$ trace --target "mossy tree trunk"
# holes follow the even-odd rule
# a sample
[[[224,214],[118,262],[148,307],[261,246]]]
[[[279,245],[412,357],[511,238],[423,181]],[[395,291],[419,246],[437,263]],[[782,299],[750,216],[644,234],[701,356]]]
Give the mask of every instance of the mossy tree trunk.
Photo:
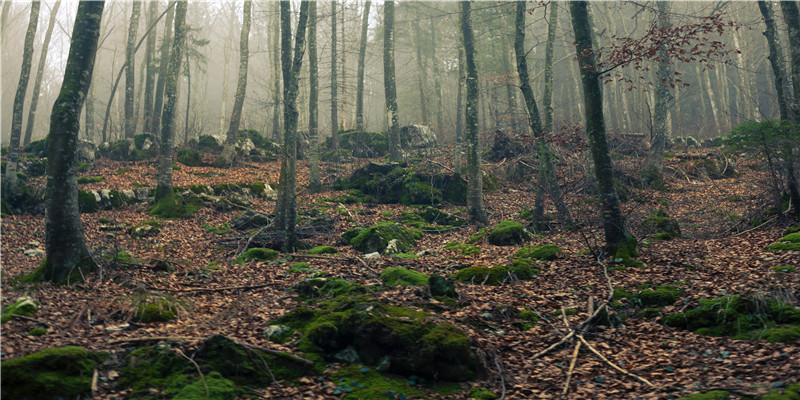
[[[46,212],[45,222],[46,260],[41,269],[39,278],[56,283],[68,283],[80,280],[84,273],[94,269],[95,265],[87,249],[81,224],[78,200],[77,175],[80,122],[81,109],[91,82],[104,2],[79,2],[62,86],[51,113],[48,147],[47,189],[45,202]]]
[[[50,17],[48,25],[42,45],[39,61],[37,65],[37,71],[34,83],[31,101],[29,108],[28,118],[26,124],[25,137],[24,135],[23,146],[31,142],[32,135],[41,89],[41,84],[44,71],[44,66],[46,65],[50,41],[56,20],[57,12],[60,7],[61,1],[57,0],[50,12]]]
[[[364,69],[366,61],[367,47],[367,34],[369,31],[369,10],[372,5],[371,1],[367,0],[364,4],[364,14],[361,18],[361,43],[358,48],[358,76],[356,76],[357,85],[356,94],[356,130],[363,131],[364,129]],[[309,43],[309,51],[311,51],[311,43]]]
[[[144,122],[144,132],[150,132],[152,124],[153,112],[153,92],[155,84],[155,78],[156,70],[153,58],[155,52],[156,36],[155,32],[148,36],[146,44],[144,61],[146,66],[145,77],[144,102],[143,120]],[[148,26],[152,25],[156,19],[158,12],[158,1],[149,1],[149,6],[147,22]]]
[[[135,134],[136,124],[136,117],[134,112],[135,66],[135,45],[141,8],[141,2],[135,0],[132,4],[132,11],[128,34],[126,47],[125,98],[124,106],[125,112],[125,138],[132,139]]]
[[[240,123],[242,110],[246,93],[248,69],[249,51],[249,37],[251,21],[251,12],[252,4],[251,0],[245,0],[243,10],[243,20],[240,41],[240,62],[236,93],[230,119],[230,123],[225,142],[222,156],[227,164],[231,164],[234,160],[235,154],[234,150]]]
[[[185,28],[185,22],[187,7],[187,2],[180,1],[176,4],[174,27],[174,37],[171,46],[169,66],[165,79],[165,102],[161,119],[158,174],[153,212],[163,211],[162,215],[169,214],[169,209],[175,207],[175,195],[173,190],[172,173],[175,119],[175,113],[177,105],[179,81],[186,35]]]
[[[8,162],[6,167],[5,188],[5,193],[11,193],[16,185],[21,133],[24,105],[30,73],[35,34],[37,29],[40,5],[40,1],[32,1],[31,6],[30,17],[26,33],[22,57],[22,65],[18,84],[13,105],[10,141],[8,156]]]
[[[163,106],[166,77],[168,70],[172,47],[173,39],[173,22],[175,10],[175,0],[169,2],[169,8],[166,19],[163,39],[162,43],[158,76],[154,98],[153,115],[151,123],[150,132],[154,137],[158,137],[161,129],[162,108]]]
[[[554,45],[558,21],[558,14],[559,2],[550,2],[550,14],[547,38],[545,48],[544,90],[543,97],[543,130],[546,132],[553,132],[553,113],[552,99],[553,83],[553,69]]]
[[[630,254],[635,254],[635,241],[625,228],[625,222],[620,206],[620,202],[614,187],[614,173],[606,136],[600,77],[595,69],[595,57],[592,45],[591,30],[587,9],[588,3],[584,1],[574,1],[569,3],[573,29],[576,45],[576,55],[579,62],[581,79],[584,92],[584,109],[587,134],[601,203],[603,225],[607,250],[613,255],[622,250]]]
[[[471,10],[471,1],[460,1],[461,11],[460,18],[466,68],[466,107],[465,111],[466,131],[465,139],[467,160],[468,177],[467,200],[467,211],[470,222],[484,225],[488,224],[488,217],[484,207],[482,188],[482,177],[480,151],[480,141],[478,129],[478,73],[476,63],[476,54],[470,14]]]
[[[465,81],[466,81],[466,72],[464,58],[464,50],[463,44],[458,47],[458,75],[457,90],[456,109],[455,146],[454,169],[457,173],[461,173],[462,169],[461,155],[463,146],[464,129],[463,125],[464,115],[464,106],[463,102]]]
[[[309,147],[310,176],[309,189],[313,192],[319,192],[321,188],[319,169],[319,162],[318,101],[319,92],[318,71],[317,46],[316,36],[317,32],[317,2],[315,1],[309,4],[308,37],[309,85],[309,138],[310,142]],[[363,66],[360,65],[361,77],[363,80]],[[363,90],[363,83],[360,88]]]
[[[297,212],[296,201],[296,160],[298,112],[296,102],[298,91],[298,82],[305,50],[305,39],[308,16],[309,1],[303,0],[300,7],[300,14],[295,36],[294,55],[292,55],[291,40],[291,23],[290,2],[280,2],[281,18],[281,62],[284,86],[284,144],[282,151],[279,192],[276,210],[275,227],[276,231],[284,233],[284,250],[293,251],[297,248],[296,225]]]
[[[280,106],[281,108],[281,80],[280,76],[281,72],[280,65],[280,23],[279,2],[272,2],[273,5],[272,12],[275,16],[275,21],[273,21],[273,28],[271,31],[271,52],[273,91],[273,105],[272,136],[274,142],[279,143],[282,141]]]
[[[549,145],[545,139],[537,105],[532,91],[527,64],[525,45],[525,17],[527,13],[525,2],[516,2],[516,10],[514,47],[516,59],[516,66],[520,81],[520,88],[524,97],[528,114],[528,120],[535,140],[540,165],[537,183],[538,190],[534,205],[535,224],[544,224],[544,192],[549,193],[562,221],[570,223],[571,219],[569,211],[562,197],[562,193],[555,174],[553,163],[553,156]]]
[[[383,60],[384,77],[385,105],[389,133],[390,161],[397,161],[401,159],[401,153],[399,131],[399,123],[395,74],[394,45],[394,13],[395,7],[394,0],[384,1],[384,37]]]
[[[337,62],[337,0],[332,0],[331,4],[331,81],[330,85],[331,97],[330,109],[331,109],[330,129],[331,139],[336,160],[339,161],[339,137],[338,132],[339,128],[338,113],[338,85]]]
[[[668,131],[667,119],[669,118],[669,109],[673,103],[674,99],[672,95],[673,77],[673,69],[667,54],[667,47],[670,43],[664,43],[657,51],[658,66],[655,83],[655,100],[652,124],[651,146],[642,170],[642,177],[646,184],[654,188],[661,188],[664,184],[663,178],[664,156]],[[670,14],[670,6],[668,1],[661,0],[656,3],[658,11],[656,15],[658,28],[662,30],[671,29]]]

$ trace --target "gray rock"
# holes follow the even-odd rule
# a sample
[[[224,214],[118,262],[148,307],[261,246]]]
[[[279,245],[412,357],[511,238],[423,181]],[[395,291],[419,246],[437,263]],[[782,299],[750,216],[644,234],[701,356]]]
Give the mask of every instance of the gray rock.
[[[360,358],[355,348],[351,344],[341,351],[333,355],[334,359],[341,362],[353,364],[360,362]]]
[[[384,249],[384,254],[391,255],[400,253],[399,249],[398,248],[398,240],[396,239],[391,239],[388,243],[388,244],[385,250]]]
[[[264,227],[269,221],[268,215],[251,210],[246,210],[238,215],[230,221],[230,225],[235,229],[242,230]]]
[[[363,255],[364,259],[376,259],[381,257],[381,254],[378,252],[374,252]]]
[[[402,128],[402,137],[404,140],[404,147],[409,148],[426,148],[434,146],[436,142],[436,136],[429,126],[421,125],[410,125]]]
[[[33,257],[37,257],[45,254],[45,251],[40,249],[27,249],[29,250],[25,250],[24,253],[26,256]]]
[[[38,241],[31,241],[26,244],[29,246],[34,247],[38,247],[42,244]]]
[[[281,336],[293,330],[291,327],[284,325],[269,325],[264,331],[264,333],[267,337],[268,341],[272,336]]]

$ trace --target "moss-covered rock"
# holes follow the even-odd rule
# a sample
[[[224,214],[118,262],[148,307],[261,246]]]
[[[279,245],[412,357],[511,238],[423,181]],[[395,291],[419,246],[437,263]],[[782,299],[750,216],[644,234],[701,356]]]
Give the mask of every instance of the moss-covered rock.
[[[136,321],[145,323],[156,322],[164,322],[172,320],[177,317],[179,303],[170,298],[155,296],[156,297],[148,298],[136,305],[133,319]]]
[[[362,294],[368,291],[366,287],[362,285],[350,282],[346,280],[338,278],[322,277],[312,275],[296,283],[291,287],[291,291],[298,294],[298,297],[302,300],[314,298],[326,298],[344,295],[358,294]]]
[[[521,244],[525,241],[530,240],[530,236],[522,224],[514,221],[507,220],[499,223],[488,235],[488,239],[489,243],[499,246],[509,246]]]
[[[483,266],[475,266],[462,269],[454,275],[455,279],[461,282],[477,284],[499,285],[508,282],[512,282],[516,280],[526,280],[535,277],[539,272],[538,270],[531,268],[529,264],[521,261],[518,261],[509,266],[496,266],[491,268]]]
[[[345,240],[349,239],[348,243],[352,245],[358,250],[365,253],[380,252],[384,252],[392,239],[397,241],[395,245],[397,252],[406,252],[412,250],[416,244],[416,240],[422,238],[422,233],[416,229],[409,229],[392,222],[379,222],[374,226],[356,231],[348,231],[341,237]]]
[[[654,289],[648,288],[641,291],[635,296],[641,303],[644,307],[653,306],[665,306],[674,304],[680,297],[684,291],[678,289],[674,286],[668,285],[662,285]]]
[[[462,255],[469,255],[480,254],[481,250],[478,246],[471,244],[465,244],[454,242],[452,242],[445,245],[443,249],[450,250],[458,250],[458,253]]]
[[[316,354],[320,360],[333,359],[334,355],[349,347],[353,347],[364,364],[375,366],[382,363],[389,372],[405,375],[414,375],[445,380],[462,381],[474,378],[478,370],[477,358],[471,348],[470,340],[462,331],[447,323],[438,323],[430,318],[431,314],[402,307],[389,306],[365,296],[341,296],[333,300],[320,303],[320,309],[299,308],[274,322],[291,327],[302,334],[299,350],[309,354]]]
[[[788,233],[777,242],[769,246],[767,250],[770,251],[795,251],[800,250],[800,232],[794,232],[792,233]]]
[[[21,358],[9,360],[4,360],[1,366],[2,384],[2,397],[6,399],[34,400],[65,399],[83,398],[91,395],[91,384],[92,374],[96,364],[102,358],[102,354],[93,354],[82,348],[73,346],[46,349]]]
[[[240,264],[245,263],[252,260],[261,261],[275,260],[280,254],[278,251],[266,248],[250,248],[238,257],[235,262]]]
[[[308,250],[308,254],[314,255],[325,254],[334,254],[338,253],[338,249],[332,246],[318,246]]]
[[[334,185],[335,189],[340,190],[357,189],[362,193],[379,203],[391,203],[435,205],[445,201],[455,204],[465,204],[466,182],[459,174],[447,175],[427,170],[422,167],[411,167],[404,163],[370,163],[354,172],[350,177],[337,180]]]
[[[196,379],[191,383],[183,387],[171,400],[193,400],[197,399],[218,400],[232,400],[236,398],[239,393],[236,384],[232,381],[224,378],[218,372],[214,371],[200,379]]]
[[[545,245],[532,245],[526,246],[517,251],[514,255],[515,258],[535,259],[546,260],[553,260],[564,257],[565,253],[556,245],[550,244]]]
[[[390,267],[383,270],[380,275],[383,282],[386,286],[395,286],[399,285],[408,286],[422,286],[427,284],[429,277],[425,274],[399,266],[401,267]]]
[[[9,321],[13,318],[12,315],[30,316],[38,312],[39,304],[32,297],[19,297],[15,302],[3,308],[1,320],[3,324]]]
[[[431,296],[435,297],[448,297],[452,298],[457,295],[454,282],[450,279],[445,278],[437,274],[432,274],[428,280],[428,288]]]
[[[181,148],[177,150],[176,158],[178,162],[186,166],[199,167],[204,165],[202,154],[196,150],[187,148]]]
[[[656,209],[651,211],[647,217],[643,219],[642,223],[645,230],[648,234],[657,235],[658,240],[668,240],[672,238],[677,238],[681,237],[681,233],[678,221],[671,219],[666,211],[661,209]]]

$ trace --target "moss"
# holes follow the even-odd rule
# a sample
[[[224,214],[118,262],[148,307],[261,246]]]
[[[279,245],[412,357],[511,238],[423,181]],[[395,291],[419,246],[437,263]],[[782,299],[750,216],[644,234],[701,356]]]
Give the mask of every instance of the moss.
[[[30,316],[38,312],[39,304],[32,297],[20,297],[13,303],[3,308],[1,320],[3,324],[9,321],[13,318],[12,315]]]
[[[9,360],[4,360],[0,367],[2,378],[2,397],[10,399],[41,399],[82,398],[91,394],[91,386],[92,372],[101,354],[93,354],[82,348],[73,346],[46,349],[21,358]]]
[[[614,292],[613,297],[616,301],[617,300],[624,298],[630,298],[635,297],[633,293],[621,287],[614,287]]]
[[[534,278],[539,271],[533,269],[526,263],[517,263],[510,266],[497,266],[490,268],[482,266],[475,266],[462,269],[454,275],[455,279],[461,282],[465,282],[477,284],[499,285],[504,283],[510,278],[524,280]]]
[[[33,336],[41,336],[46,334],[47,333],[47,329],[43,327],[35,327],[28,332],[28,335]]]
[[[726,400],[731,396],[730,392],[722,390],[714,390],[706,392],[683,397],[677,400]]]
[[[494,400],[498,398],[498,396],[487,389],[483,387],[475,387],[469,390],[469,399],[482,400]]]
[[[421,388],[426,386],[409,385],[409,379],[398,375],[378,373],[374,368],[368,368],[362,365],[349,365],[342,368],[331,376],[333,382],[336,386],[333,395],[344,395],[341,399],[350,400],[383,400],[397,398],[415,398],[422,399],[431,397]]]
[[[796,268],[791,266],[775,266],[771,268],[772,271],[786,273],[791,273],[796,272]]]
[[[177,317],[177,307],[174,302],[162,297],[156,297],[154,300],[140,303],[135,307],[134,320],[140,322],[146,323],[155,322],[164,322],[172,320]]]
[[[264,248],[250,248],[238,257],[235,262],[236,263],[242,264],[252,260],[261,261],[273,260],[277,258],[280,253],[275,250]]]
[[[310,264],[306,262],[298,262],[293,264],[289,271],[295,273],[308,272],[308,267],[309,269]]]
[[[80,177],[77,179],[77,183],[80,184],[95,183],[102,182],[106,180],[105,177],[101,176],[91,176],[87,177]]]
[[[793,325],[785,328],[781,327],[766,330],[763,334],[764,339],[765,339],[771,343],[788,343],[796,341],[800,338],[800,324],[798,325]]]
[[[187,383],[189,375],[193,373],[194,367],[189,361],[171,350],[168,346],[162,345],[158,346],[149,346],[136,349],[125,356],[125,367],[120,371],[119,386],[125,388],[130,388],[134,397],[138,394],[147,394],[151,388],[166,388],[179,389]]]
[[[159,186],[156,189],[156,198],[160,197],[157,192],[164,190],[169,191],[162,199],[155,203],[149,214],[154,217],[169,219],[184,218],[190,216],[199,210],[203,206],[202,201],[197,197],[191,197],[186,200],[175,194],[172,188],[163,188]]]
[[[768,251],[796,251],[800,250],[800,243],[776,243],[769,246]]]
[[[647,289],[643,290],[636,295],[636,299],[637,297],[643,306],[664,306],[671,305],[677,301],[683,293],[683,291],[678,289],[673,286],[666,285],[664,286],[660,286],[655,289]]]
[[[381,279],[386,286],[395,286],[399,285],[406,286],[422,286],[427,284],[429,277],[422,273],[402,267],[391,267],[384,269],[381,273]]]
[[[93,193],[79,189],[78,194],[78,199],[79,209],[81,213],[93,213],[98,211],[99,207],[95,196]]]
[[[471,244],[463,244],[455,242],[447,243],[444,248],[447,250],[458,250],[458,253],[462,255],[471,255],[480,254],[481,250],[478,246]]]
[[[547,245],[534,245],[526,246],[517,251],[514,255],[515,258],[542,259],[543,260],[554,260],[566,256],[557,245],[549,244]]]
[[[296,293],[301,300],[324,297],[335,297],[343,295],[360,294],[366,293],[367,289],[363,285],[352,283],[346,280],[338,278],[310,277],[296,283],[292,286],[291,290]]]
[[[314,255],[323,254],[333,254],[338,253],[338,249],[332,246],[318,246],[308,250],[308,254]]]
[[[214,371],[203,377],[203,379],[197,379],[192,383],[183,387],[172,400],[192,400],[197,399],[220,400],[232,400],[236,398],[239,392],[236,385],[233,381],[223,378],[218,372]]]
[[[356,249],[365,253],[378,252],[383,252],[391,240],[397,239],[397,251],[402,252],[411,251],[416,244],[416,240],[421,238],[422,234],[419,230],[406,228],[393,222],[378,222],[377,225],[358,231],[358,234],[349,241]],[[343,238],[350,235],[346,232]]]
[[[204,166],[202,155],[198,151],[186,148],[180,148],[177,152],[176,157],[177,161],[182,164],[188,166],[195,167]]]
[[[499,223],[488,235],[488,241],[492,244],[499,246],[508,246],[520,244],[525,241],[530,240],[530,236],[525,229],[523,225],[517,222],[507,220]]]

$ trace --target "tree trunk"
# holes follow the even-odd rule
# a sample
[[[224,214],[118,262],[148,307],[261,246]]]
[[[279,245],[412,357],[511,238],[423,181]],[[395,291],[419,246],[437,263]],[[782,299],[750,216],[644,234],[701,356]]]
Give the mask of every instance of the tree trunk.
[[[588,4],[584,1],[574,1],[569,3],[573,28],[576,44],[576,55],[579,62],[581,79],[584,93],[584,102],[586,129],[591,153],[595,168],[595,172],[603,215],[603,225],[607,249],[610,254],[616,254],[624,257],[635,255],[635,241],[625,228],[625,220],[620,208],[620,203],[614,185],[614,172],[606,138],[600,78],[595,70],[595,57],[592,46],[591,31],[587,10]]]
[[[187,50],[185,57],[185,63],[186,61],[185,69],[187,81],[187,89],[186,104],[184,126],[184,145],[188,145],[190,112],[191,108],[192,90],[191,67],[190,62],[190,57]]]
[[[85,140],[87,140],[94,143],[94,118],[95,114],[94,105],[94,85],[90,85],[85,101]]]
[[[30,18],[25,38],[22,60],[22,64],[19,81],[13,104],[13,110],[11,128],[10,143],[8,153],[8,162],[6,168],[6,178],[5,180],[7,193],[12,193],[16,184],[17,178],[17,171],[20,148],[20,142],[24,105],[30,73],[35,34],[37,30],[40,2],[34,0],[31,4]]]
[[[132,11],[130,24],[128,34],[126,49],[126,70],[125,77],[126,81],[125,92],[125,138],[132,139],[135,134],[136,122],[134,111],[135,54],[134,49],[138,29],[138,25],[140,14],[141,2],[135,0],[132,4]]]
[[[482,177],[480,151],[480,141],[478,129],[478,73],[476,65],[476,55],[470,13],[471,3],[467,1],[461,1],[461,26],[465,55],[467,76],[466,81],[466,108],[465,112],[468,179],[467,200],[467,211],[470,222],[484,225],[488,224],[488,217],[484,207],[482,192]]]
[[[39,61],[37,67],[37,73],[34,83],[30,107],[29,110],[25,134],[23,142],[23,146],[29,144],[32,138],[32,133],[41,89],[41,85],[44,69],[46,64],[50,41],[53,29],[56,22],[56,15],[61,3],[60,0],[57,0],[50,12],[50,18],[43,42]]]
[[[339,128],[338,121],[338,86],[337,63],[337,0],[332,0],[331,3],[331,75],[331,102],[330,106],[331,112],[331,139],[336,160],[339,161],[339,137],[338,132]]]
[[[363,105],[364,99],[364,81],[365,59],[369,20],[369,14],[371,5],[371,1],[367,0],[365,3],[362,19],[362,26],[358,59],[357,82],[356,115],[356,130],[360,131],[364,131]],[[311,44],[309,42],[309,52],[310,48]]]
[[[553,73],[552,69],[553,65],[554,45],[558,21],[558,2],[550,2],[550,15],[547,38],[545,50],[544,90],[543,99],[544,114],[543,121],[543,128],[544,132],[553,132],[553,109],[552,102],[553,80]]]
[[[667,136],[667,120],[669,116],[669,109],[673,101],[672,93],[673,79],[673,69],[667,55],[666,47],[669,43],[665,43],[657,50],[658,66],[655,84],[655,99],[653,121],[653,131],[650,149],[642,170],[642,177],[645,183],[654,188],[663,188],[664,184],[663,176],[664,158]],[[665,30],[671,29],[670,14],[670,4],[663,0],[657,2],[658,13],[656,15],[658,29]]]
[[[428,125],[428,113],[426,104],[425,87],[427,83],[426,69],[422,53],[422,40],[418,21],[416,19],[412,22],[411,26],[414,33],[412,37],[414,38],[415,56],[415,60],[417,65],[418,75],[418,84],[422,124]]]
[[[345,42],[347,38],[345,34],[345,9],[346,3],[343,2],[339,13],[340,21],[341,37],[340,50],[339,52],[341,60],[341,92],[342,96],[341,107],[339,114],[340,121],[339,126],[342,131],[347,130],[346,121],[347,88],[346,81],[346,56],[347,54]]]
[[[235,155],[234,147],[236,143],[237,137],[243,105],[246,93],[248,67],[249,49],[249,36],[251,21],[251,0],[245,0],[243,12],[243,21],[240,42],[240,62],[236,93],[233,107],[231,112],[230,125],[228,130],[223,153],[222,155],[226,164],[230,164],[234,161]]]
[[[314,1],[309,4],[308,37],[309,81],[309,148],[310,176],[309,189],[315,193],[321,191],[321,185],[319,171],[319,145],[318,122],[318,101],[319,93],[317,47],[316,35],[317,33],[317,2]],[[359,57],[359,66],[360,76],[359,93],[363,95],[363,52]],[[369,11],[369,1],[367,1],[365,14]]]
[[[174,37],[171,46],[169,66],[165,79],[165,100],[161,121],[158,174],[153,210],[150,214],[157,215],[174,215],[172,210],[177,206],[172,181],[172,173],[175,119],[175,113],[177,105],[180,74],[186,35],[185,24],[187,2],[180,1],[176,4],[174,27]]]
[[[280,143],[282,139],[281,124],[281,88],[280,50],[280,25],[279,2],[273,2],[274,5],[273,12],[276,18],[274,22],[274,27],[271,32],[272,36],[271,40],[272,46],[272,57],[273,105],[273,113],[272,136],[274,142]]]
[[[544,225],[544,194],[548,192],[557,209],[561,220],[570,223],[571,219],[569,211],[563,200],[561,190],[556,177],[553,165],[553,156],[549,145],[545,139],[537,105],[532,91],[527,64],[525,46],[525,18],[527,11],[525,2],[516,2],[515,32],[514,47],[516,61],[516,66],[520,81],[520,86],[526,105],[529,123],[535,140],[537,144],[537,150],[540,166],[537,182],[537,194],[534,206],[534,218],[537,225]]]
[[[284,145],[282,149],[282,154],[278,200],[274,225],[276,230],[284,233],[284,249],[288,252],[297,249],[296,224],[297,213],[296,198],[296,173],[297,123],[298,113],[296,105],[296,101],[298,90],[298,83],[305,47],[305,33],[308,17],[309,1],[303,0],[300,7],[300,14],[295,37],[294,54],[292,58],[291,39],[291,18],[289,2],[281,2],[281,61],[284,86]]]
[[[165,87],[165,80],[167,73],[171,54],[173,38],[173,30],[172,28],[175,10],[174,6],[177,1],[173,0],[169,3],[166,23],[165,21],[164,38],[162,43],[158,78],[156,83],[156,87],[152,118],[152,125],[150,131],[155,138],[159,136],[162,123],[161,121]],[[103,139],[105,142],[105,134]]]
[[[434,89],[436,97],[436,106],[437,104],[436,112],[437,124],[436,128],[437,138],[441,135],[444,128],[443,119],[443,108],[442,91],[440,77],[439,63],[436,57],[437,53],[436,49],[437,41],[436,37],[437,35],[434,19],[430,19],[430,37],[432,52],[431,56],[433,68],[434,84]]]
[[[79,2],[61,90],[51,113],[49,134],[45,224],[46,261],[41,268],[39,278],[56,283],[70,283],[80,281],[84,274],[94,269],[95,265],[87,248],[81,224],[78,197],[77,179],[79,120],[83,103],[91,82],[104,4],[102,1],[92,2]]]
[[[144,101],[144,132],[149,133],[151,129],[153,116],[153,92],[155,84],[155,76],[156,70],[153,59],[155,51],[156,39],[155,32],[147,37],[144,62],[146,66],[145,78]],[[158,1],[150,1],[147,22],[148,26],[152,25],[155,21],[158,13]]]
[[[454,168],[455,172],[460,174],[462,170],[461,154],[462,152],[464,132],[463,122],[464,118],[464,108],[463,95],[466,78],[463,43],[462,45],[458,47],[458,78],[457,82],[456,117],[455,147]]]
[[[402,158],[400,145],[398,107],[397,100],[395,74],[394,45],[394,11],[395,7],[394,0],[389,0],[384,2],[384,44],[383,61],[384,77],[385,105],[389,134],[390,160],[397,161]]]

